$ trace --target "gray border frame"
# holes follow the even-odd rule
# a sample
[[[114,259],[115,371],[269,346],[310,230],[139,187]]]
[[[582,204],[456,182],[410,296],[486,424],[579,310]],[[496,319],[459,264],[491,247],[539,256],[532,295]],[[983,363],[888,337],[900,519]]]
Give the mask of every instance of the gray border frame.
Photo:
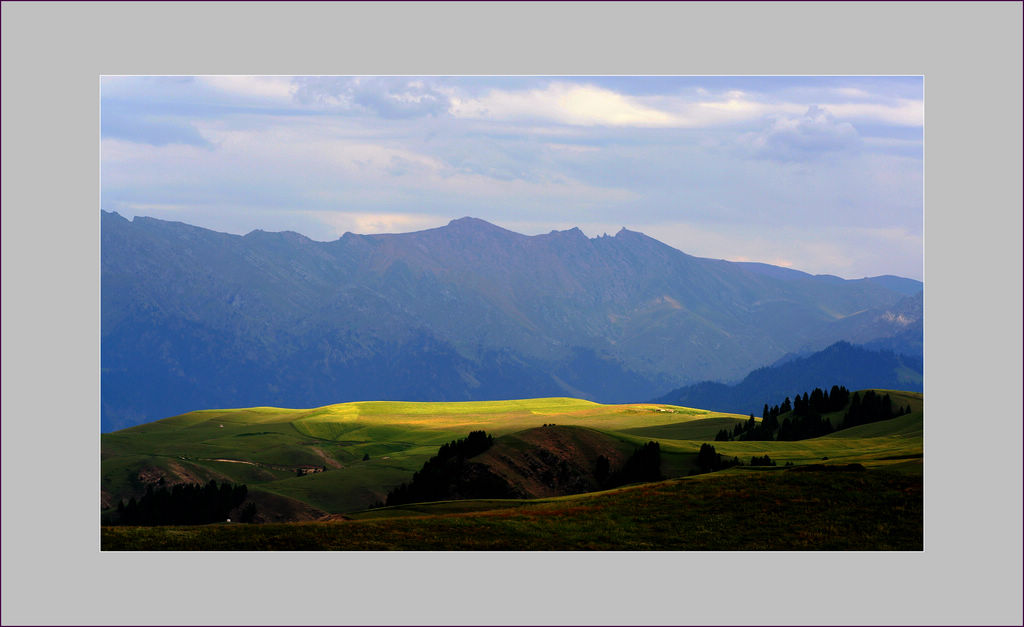
[[[32,3],[4,2],[2,10],[2,346],[2,623],[7,624],[684,624],[1021,624],[1021,392],[1022,374],[1021,3]],[[102,74],[209,74],[905,74],[926,76],[926,395],[927,401],[926,552],[885,554],[623,553],[579,554],[101,554],[97,549],[98,297],[98,76]],[[986,459],[977,465],[975,454],[981,441]]]

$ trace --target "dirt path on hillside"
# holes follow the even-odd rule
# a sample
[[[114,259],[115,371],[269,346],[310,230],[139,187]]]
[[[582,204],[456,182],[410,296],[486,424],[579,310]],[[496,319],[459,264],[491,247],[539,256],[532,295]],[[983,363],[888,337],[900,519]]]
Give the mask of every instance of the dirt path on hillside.
[[[208,461],[230,463],[244,464],[267,469],[293,472],[300,469],[313,472],[314,473],[322,470],[321,466],[311,465],[282,465],[233,459],[221,458],[195,458],[196,461]],[[341,468],[340,463],[336,468]]]
[[[322,458],[326,466],[337,469],[339,469],[343,467],[341,463],[326,454],[327,453],[318,447],[310,447],[312,451]]]

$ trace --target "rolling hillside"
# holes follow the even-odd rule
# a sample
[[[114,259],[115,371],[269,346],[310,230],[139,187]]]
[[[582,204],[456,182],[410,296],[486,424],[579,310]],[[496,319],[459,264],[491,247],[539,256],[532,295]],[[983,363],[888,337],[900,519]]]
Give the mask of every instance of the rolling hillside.
[[[210,525],[198,527],[104,527],[100,536],[103,550],[575,550],[923,550],[923,489],[921,476],[875,470],[830,472],[789,469],[749,470],[731,471],[574,496],[524,501],[453,501],[373,510],[346,520],[282,525]]]
[[[101,487],[105,506],[145,491],[146,485],[163,476],[170,482],[219,480],[246,483],[252,488],[299,501],[326,512],[353,511],[382,500],[389,489],[406,480],[443,444],[479,429],[501,436],[549,424],[585,426],[610,433],[633,427],[675,423],[710,418],[740,420],[739,416],[694,409],[656,405],[602,405],[569,397],[504,401],[447,403],[365,402],[339,404],[312,409],[254,408],[198,411],[102,435]],[[299,470],[320,471],[297,476]]]
[[[307,520],[330,514],[358,511],[384,500],[389,490],[408,480],[442,445],[477,429],[496,435],[493,447],[473,459],[526,497],[545,497],[597,489],[593,464],[600,454],[611,461],[613,470],[640,445],[652,439],[660,443],[662,475],[670,478],[693,473],[697,449],[720,429],[743,422],[745,416],[660,404],[604,405],[568,397],[491,402],[431,403],[357,402],[310,409],[255,408],[196,411],[101,436],[101,508],[110,510],[118,501],[143,494],[150,485],[216,480],[247,484],[266,520]],[[767,454],[779,464],[858,463],[870,468],[887,468],[919,473],[923,447],[923,399],[919,393],[890,392],[899,406],[910,405],[910,414],[808,440],[785,442],[714,442],[719,453],[744,459]],[[837,423],[841,411],[830,417]]]

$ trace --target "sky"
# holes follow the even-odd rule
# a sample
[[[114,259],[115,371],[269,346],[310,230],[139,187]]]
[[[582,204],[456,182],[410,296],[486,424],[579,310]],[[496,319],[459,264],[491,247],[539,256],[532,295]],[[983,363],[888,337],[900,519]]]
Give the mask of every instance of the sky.
[[[691,255],[737,261],[758,261],[847,278],[892,274],[923,279],[923,79],[919,77],[742,77],[372,76],[350,77],[217,76],[175,77],[109,76],[101,78],[101,208],[128,217],[149,216],[242,235],[253,230],[294,231],[324,242],[346,233],[406,232],[441,226],[458,217],[474,216],[514,231],[532,235],[579,226],[591,238],[627,229],[643,232]]]

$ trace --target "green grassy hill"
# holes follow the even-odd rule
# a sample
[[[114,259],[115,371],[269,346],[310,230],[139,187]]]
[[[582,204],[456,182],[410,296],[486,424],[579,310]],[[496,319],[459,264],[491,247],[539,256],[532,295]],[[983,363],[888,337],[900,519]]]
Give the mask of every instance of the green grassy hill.
[[[101,502],[106,509],[120,500],[145,493],[146,485],[164,477],[168,483],[225,480],[247,484],[252,489],[296,500],[325,512],[340,513],[362,509],[384,498],[388,490],[408,479],[443,444],[480,428],[498,437],[548,424],[584,426],[611,433],[626,429],[708,419],[738,420],[739,416],[695,409],[653,404],[603,405],[573,398],[544,398],[518,400],[456,403],[354,402],[303,410],[265,407],[195,411],[101,436]],[[325,470],[297,477],[298,469]],[[623,436],[627,443],[643,439]]]
[[[498,438],[488,462],[538,496],[536,477],[511,471],[497,455],[528,446],[583,466],[587,458],[601,454],[616,460],[628,455],[631,449],[653,439],[661,444],[662,473],[669,478],[689,475],[701,442],[712,442],[719,453],[749,462],[750,456],[767,454],[779,464],[859,463],[867,467],[919,473],[923,451],[923,398],[919,393],[889,392],[897,405],[912,405],[910,414],[837,432],[821,438],[791,442],[713,442],[714,434],[747,418],[734,414],[656,404],[602,405],[570,397],[459,403],[357,402],[303,410],[268,407],[196,411],[101,436],[101,508],[109,511],[119,500],[143,494],[148,486],[163,478],[167,483],[225,481],[247,484],[268,520],[309,519],[325,513],[340,514],[361,511],[384,498],[390,489],[407,480],[445,443],[466,436],[469,431],[482,429]],[[584,430],[535,430],[551,423],[560,427],[588,427]],[[591,432],[601,437],[578,435],[553,437],[557,434]]]

